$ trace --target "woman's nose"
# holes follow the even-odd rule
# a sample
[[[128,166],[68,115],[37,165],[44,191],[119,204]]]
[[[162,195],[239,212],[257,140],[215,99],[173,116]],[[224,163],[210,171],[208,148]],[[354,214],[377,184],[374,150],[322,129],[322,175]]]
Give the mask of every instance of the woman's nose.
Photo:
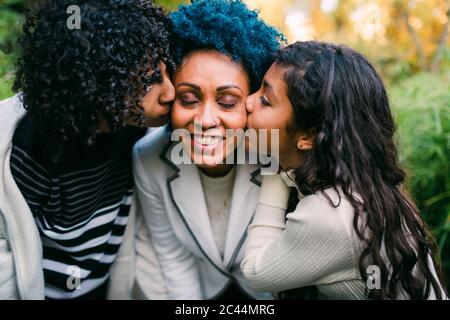
[[[198,121],[200,122],[203,129],[203,130],[211,128],[218,126],[219,122],[218,118],[215,113],[212,107],[207,105],[202,108],[202,112],[198,115],[197,120]]]

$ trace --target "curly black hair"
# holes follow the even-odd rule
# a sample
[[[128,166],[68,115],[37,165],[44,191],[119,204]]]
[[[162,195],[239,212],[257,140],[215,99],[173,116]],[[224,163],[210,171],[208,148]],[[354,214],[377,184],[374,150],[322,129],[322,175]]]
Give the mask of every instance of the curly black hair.
[[[34,129],[33,138],[40,143],[52,161],[58,161],[66,146],[71,145],[76,141],[85,144],[93,138],[98,130],[100,118],[104,118],[112,132],[116,132],[123,126],[125,118],[131,118],[139,123],[144,124],[145,118],[140,102],[152,84],[163,81],[158,66],[161,60],[165,62],[170,70],[174,65],[169,53],[171,22],[163,9],[148,0],[47,0],[34,9],[28,8],[22,34],[19,40],[20,48],[16,77],[13,87],[14,92],[22,91],[21,95],[24,106],[32,120]],[[66,25],[70,16],[67,12],[68,6],[76,5],[80,10],[81,28],[72,30]]]
[[[229,56],[232,60],[242,64],[249,75],[252,92],[259,87],[263,77],[273,60],[272,54],[286,41],[285,37],[273,27],[264,22],[258,15],[257,10],[251,10],[240,0],[192,0],[190,4],[179,6],[178,11],[170,14],[173,25],[173,55],[175,62],[179,65],[184,57],[194,50],[206,48],[216,50]]]

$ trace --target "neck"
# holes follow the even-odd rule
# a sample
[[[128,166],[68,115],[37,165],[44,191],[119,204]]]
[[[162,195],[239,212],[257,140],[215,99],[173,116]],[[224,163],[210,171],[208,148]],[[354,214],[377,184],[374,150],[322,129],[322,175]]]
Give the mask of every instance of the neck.
[[[222,164],[217,166],[208,168],[202,167],[199,168],[204,174],[210,177],[220,177],[224,176],[230,172],[233,167],[233,165],[229,164]]]
[[[298,153],[288,156],[280,157],[279,161],[280,167],[282,171],[286,171],[300,167],[302,164],[303,160],[302,156]]]

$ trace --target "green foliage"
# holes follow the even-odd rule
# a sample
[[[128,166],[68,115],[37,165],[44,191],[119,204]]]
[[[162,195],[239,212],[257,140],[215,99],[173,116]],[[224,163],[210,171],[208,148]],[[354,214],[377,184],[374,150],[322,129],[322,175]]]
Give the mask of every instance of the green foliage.
[[[13,93],[11,89],[12,83],[12,79],[6,76],[2,76],[4,77],[0,77],[0,100],[2,100],[8,97],[12,96]]]
[[[443,263],[447,270],[447,274],[450,274],[450,255],[448,234],[450,230],[450,69],[443,69],[441,74],[435,75],[427,73],[421,73],[400,82],[393,86],[390,91],[391,102],[398,127],[398,140],[400,148],[401,161],[409,174],[408,186],[416,201],[422,214],[436,238]]]
[[[13,68],[15,56],[16,43],[17,37],[18,37],[23,19],[23,16],[12,10],[2,8],[0,11],[0,99],[6,98],[12,94],[11,89],[13,74]]]

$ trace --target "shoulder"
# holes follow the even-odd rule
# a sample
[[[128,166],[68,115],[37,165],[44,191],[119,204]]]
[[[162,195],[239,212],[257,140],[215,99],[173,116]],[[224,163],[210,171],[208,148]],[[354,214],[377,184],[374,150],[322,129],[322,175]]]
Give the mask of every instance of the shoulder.
[[[152,131],[137,141],[133,148],[133,156],[134,160],[138,160],[141,162],[158,162],[158,161],[170,142],[170,132],[166,126],[163,126]]]
[[[19,93],[8,98],[1,100],[0,101],[0,108],[6,107],[7,106],[18,105],[22,105],[21,98],[21,94]]]
[[[17,94],[13,96],[0,101],[0,109],[1,115],[0,120],[2,124],[5,123],[5,124],[9,121],[11,121],[11,118],[19,118],[23,115],[24,115],[26,111],[23,107],[23,104],[21,100],[21,94]]]
[[[0,145],[6,140],[7,143],[9,143],[15,129],[21,118],[22,119],[26,112],[23,106],[22,102],[20,98],[20,94],[16,94],[16,95],[6,99],[0,101],[0,128],[2,128],[0,131]]]
[[[298,221],[305,225],[310,225],[313,229],[320,233],[326,232],[328,234],[350,239],[354,239],[353,223],[354,213],[353,207],[348,199],[339,187],[334,188],[329,188],[304,197],[299,202],[295,210],[287,215],[288,220]]]
[[[298,205],[295,212],[300,211],[319,211],[323,214],[328,214],[333,212],[344,211],[353,211],[352,205],[348,199],[344,194],[340,187],[335,188],[331,187],[324,190],[316,192],[310,195],[302,196]]]
[[[135,178],[149,180],[165,180],[170,173],[169,171],[170,167],[164,162],[164,156],[170,144],[170,132],[166,126],[155,129],[137,141],[133,148],[133,167]]]

